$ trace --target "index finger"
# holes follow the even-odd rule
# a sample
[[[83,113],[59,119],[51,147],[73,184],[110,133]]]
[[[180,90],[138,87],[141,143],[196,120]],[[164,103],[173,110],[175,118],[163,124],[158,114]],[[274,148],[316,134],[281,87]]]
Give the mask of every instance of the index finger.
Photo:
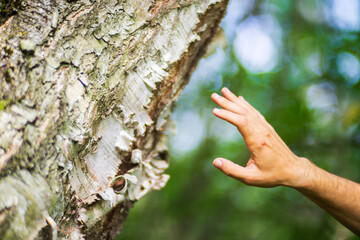
[[[238,114],[225,109],[219,109],[215,108],[213,111],[213,114],[218,117],[232,124],[237,127],[237,128],[243,137],[248,146],[253,144],[256,140],[256,136],[257,132],[254,128],[254,124],[253,124],[248,120],[252,121],[246,116],[249,114]]]

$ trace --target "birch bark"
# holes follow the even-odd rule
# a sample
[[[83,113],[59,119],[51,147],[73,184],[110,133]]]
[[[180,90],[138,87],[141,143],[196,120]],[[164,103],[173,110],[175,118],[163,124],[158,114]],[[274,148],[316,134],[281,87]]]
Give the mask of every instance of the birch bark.
[[[52,0],[13,0],[2,3],[0,24],[0,239],[113,239],[119,234],[128,212],[134,203],[150,191],[164,187],[169,176],[163,173],[168,164],[166,133],[173,103],[177,98],[217,30],[227,4],[227,0],[155,0],[151,1],[131,0],[80,0],[76,1]]]

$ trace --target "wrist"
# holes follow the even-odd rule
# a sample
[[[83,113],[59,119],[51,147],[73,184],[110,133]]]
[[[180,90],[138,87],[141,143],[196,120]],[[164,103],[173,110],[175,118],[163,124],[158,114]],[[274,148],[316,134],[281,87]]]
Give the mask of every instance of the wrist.
[[[296,157],[295,162],[293,166],[292,172],[290,174],[289,180],[286,186],[299,190],[301,189],[305,189],[309,188],[314,181],[314,178],[316,174],[318,167],[315,165],[309,160],[305,158],[301,157]]]

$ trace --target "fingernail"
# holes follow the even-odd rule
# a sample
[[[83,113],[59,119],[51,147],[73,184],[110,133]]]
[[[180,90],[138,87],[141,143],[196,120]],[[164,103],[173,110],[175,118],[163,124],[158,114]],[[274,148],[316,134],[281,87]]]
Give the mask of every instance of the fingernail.
[[[222,165],[222,161],[218,159],[215,159],[214,164],[215,167],[220,168]]]
[[[242,96],[238,97],[242,100],[244,100],[244,97]]]
[[[224,87],[223,90],[227,92],[231,91],[226,87]]]
[[[219,113],[220,109],[216,108],[214,108],[213,111],[213,113]]]
[[[216,93],[214,93],[212,94],[215,99],[219,98],[219,95]]]

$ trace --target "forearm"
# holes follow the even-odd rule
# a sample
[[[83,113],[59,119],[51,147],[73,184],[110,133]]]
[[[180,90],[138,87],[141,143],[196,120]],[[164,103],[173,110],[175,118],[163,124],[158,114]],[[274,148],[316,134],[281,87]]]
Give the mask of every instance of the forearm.
[[[309,162],[308,167],[308,173],[305,178],[301,180],[301,185],[293,187],[297,190],[329,213],[346,227],[356,234],[360,236],[360,184],[351,181],[329,173]]]

